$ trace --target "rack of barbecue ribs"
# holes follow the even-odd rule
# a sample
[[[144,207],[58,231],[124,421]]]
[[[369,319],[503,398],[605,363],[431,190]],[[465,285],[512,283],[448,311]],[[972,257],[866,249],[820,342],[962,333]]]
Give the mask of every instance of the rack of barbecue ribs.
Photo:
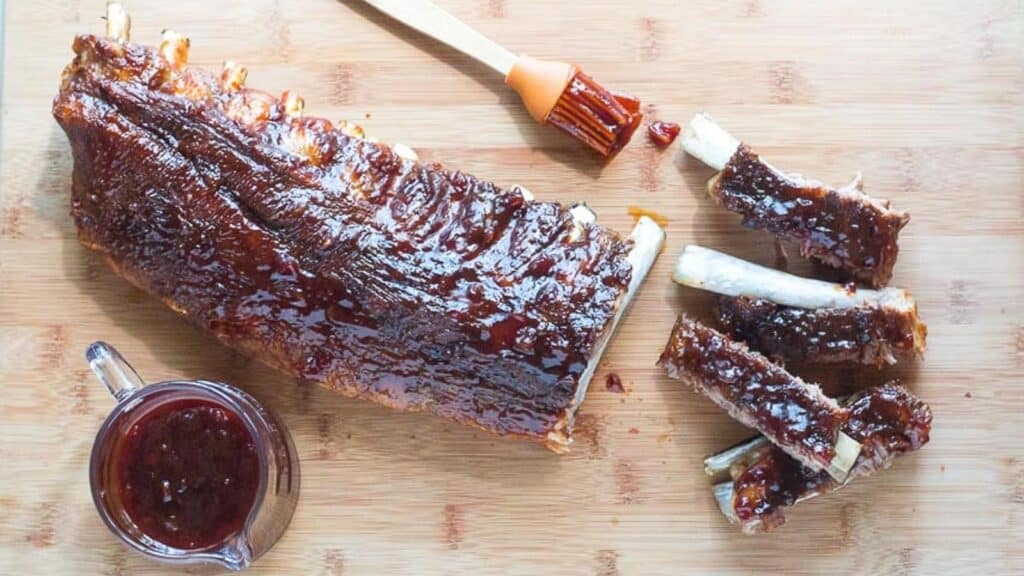
[[[851,361],[880,366],[884,363],[895,364],[897,360],[923,356],[926,346],[927,328],[918,315],[916,303],[906,291],[890,287],[879,290],[862,289],[800,277],[764,267],[700,246],[690,245],[685,248],[675,267],[673,278],[677,283],[721,294],[714,312],[720,328],[729,336],[774,359],[829,363]]]
[[[685,129],[682,144],[687,152],[719,172],[708,181],[708,193],[725,208],[742,216],[743,226],[765,230],[777,236],[799,241],[802,256],[814,258],[847,274],[852,278],[877,287],[885,286],[889,280],[898,254],[898,233],[909,221],[908,213],[891,209],[889,202],[872,198],[862,192],[862,183],[859,173],[850,184],[838,189],[794,175],[780,172],[719,126],[706,114],[697,114]]]
[[[849,415],[842,431],[861,444],[862,448],[846,480],[838,483],[827,474],[809,469],[760,436],[705,459],[705,472],[713,478],[727,478],[713,487],[713,492],[722,512],[730,521],[739,523],[744,533],[756,533],[770,530],[785,523],[785,509],[802,501],[839,489],[858,477],[865,476],[889,467],[897,457],[919,448],[929,441],[932,418],[930,408],[897,383],[889,383],[862,392],[846,401],[843,407]]]
[[[319,383],[332,390],[407,411],[430,410],[443,417],[500,434],[531,439],[559,452],[568,450],[574,416],[607,341],[661,248],[664,233],[651,219],[641,219],[628,240],[596,224],[589,209],[536,201],[522,188],[502,189],[472,176],[415,161],[404,146],[387,146],[359,136],[357,129],[302,115],[303,101],[291,92],[279,98],[244,87],[245,68],[228,63],[219,77],[187,66],[189,40],[168,31],[157,49],[129,42],[129,18],[116,2],[108,7],[108,37],[80,36],[73,42],[74,60],[65,70],[52,112],[70,140],[74,158],[71,210],[82,244],[103,254],[115,271],[229,345],[291,375]]]
[[[659,362],[670,378],[682,380],[704,394],[742,424],[758,430],[769,440],[798,462],[812,470],[825,472],[839,482],[845,480],[861,449],[861,445],[843,430],[849,415],[836,401],[824,395],[818,386],[804,382],[759,353],[749,350],[745,344],[731,341],[727,336],[680,314]]]

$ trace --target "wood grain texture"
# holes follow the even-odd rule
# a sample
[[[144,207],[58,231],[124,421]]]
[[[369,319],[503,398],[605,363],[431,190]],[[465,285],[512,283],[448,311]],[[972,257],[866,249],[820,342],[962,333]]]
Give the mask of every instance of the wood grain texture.
[[[913,290],[930,329],[927,360],[894,370],[793,368],[838,390],[867,385],[898,375],[935,409],[933,442],[889,471],[793,509],[790,525],[767,537],[745,538],[716,511],[700,460],[748,434],[711,403],[663,376],[653,365],[678,311],[702,315],[710,298],[670,283],[671,264],[686,244],[695,242],[765,263],[774,262],[773,242],[712,205],[702,190],[710,171],[674,148],[661,152],[639,137],[608,167],[554,131],[537,128],[502,82],[468,59],[399,29],[356,3],[330,0],[130,1],[134,40],[155,44],[163,27],[192,37],[192,63],[217,67],[228,57],[250,67],[249,84],[274,92],[292,88],[305,97],[310,114],[356,120],[380,140],[409,144],[424,156],[504,184],[523,184],[543,200],[588,201],[604,223],[625,233],[632,203],[668,216],[668,246],[605,357],[584,407],[574,452],[561,458],[533,445],[503,440],[423,415],[398,414],[285,378],[218,345],[130,286],[78,245],[67,211],[71,165],[68,144],[49,112],[74,33],[102,31],[102,0],[16,0],[7,4],[0,187],[0,574],[161,574],[169,571],[126,552],[103,527],[89,500],[86,466],[93,435],[112,403],[81,358],[87,343],[99,338],[117,345],[148,380],[201,376],[241,385],[280,413],[292,431],[302,459],[303,491],[293,525],[252,574],[536,574],[599,575],[709,573],[1024,574],[1024,392],[1024,115],[1024,9],[1020,0],[819,2],[752,0],[537,2],[522,0],[441,0],[442,5],[506,46],[540,57],[573,59],[603,83],[643,98],[649,117],[682,122],[702,108],[780,167],[839,184],[863,169],[867,190],[912,213],[892,284]],[[602,380],[610,371],[621,375],[627,394],[605,392]]]

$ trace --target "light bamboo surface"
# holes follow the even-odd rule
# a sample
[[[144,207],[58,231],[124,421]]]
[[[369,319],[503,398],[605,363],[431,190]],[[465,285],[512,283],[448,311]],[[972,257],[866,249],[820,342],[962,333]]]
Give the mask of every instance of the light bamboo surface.
[[[406,143],[423,156],[505,184],[523,184],[543,200],[588,201],[604,224],[626,233],[629,204],[656,210],[668,218],[668,245],[604,359],[583,409],[574,451],[560,457],[528,443],[503,440],[425,415],[399,414],[292,381],[222,347],[119,278],[77,244],[68,211],[71,159],[65,137],[49,114],[74,33],[102,32],[102,0],[14,0],[7,5],[0,193],[0,574],[158,574],[168,570],[129,553],[104,528],[89,499],[86,466],[93,435],[113,403],[82,360],[86,344],[99,338],[115,344],[148,380],[205,377],[241,385],[281,414],[294,435],[302,460],[302,497],[292,527],[252,574],[557,574],[561,575],[720,574],[1024,574],[1024,149],[1022,142],[1024,16],[1021,1],[840,1],[700,0],[556,2],[440,0],[442,5],[499,42],[538,57],[572,59],[605,84],[641,97],[651,118],[683,122],[702,108],[780,167],[839,184],[862,169],[868,191],[912,212],[892,284],[912,290],[930,327],[928,357],[920,364],[885,370],[793,368],[801,374],[847,390],[899,376],[935,409],[933,442],[889,471],[793,509],[790,524],[767,537],[744,537],[718,514],[700,461],[749,433],[708,401],[662,375],[654,364],[677,312],[704,315],[710,299],[669,282],[672,263],[685,244],[697,243],[770,264],[775,252],[768,236],[739,228],[736,218],[713,206],[702,191],[710,172],[677,149],[657,150],[641,135],[607,168],[559,133],[535,126],[500,79],[458,54],[401,30],[356,3],[331,0],[130,1],[134,40],[156,44],[164,27],[192,37],[192,63],[215,68],[228,58],[249,66],[249,84],[271,91],[297,90],[313,115],[356,120],[381,141]],[[621,375],[628,393],[612,394],[602,384],[609,371]]]

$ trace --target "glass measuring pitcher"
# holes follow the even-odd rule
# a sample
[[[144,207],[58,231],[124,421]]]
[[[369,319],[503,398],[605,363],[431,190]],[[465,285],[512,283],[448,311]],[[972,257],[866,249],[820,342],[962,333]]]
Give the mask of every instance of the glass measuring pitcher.
[[[289,524],[298,499],[299,470],[296,452],[289,434],[276,417],[245,392],[222,383],[199,380],[146,384],[112,346],[96,341],[85,353],[92,370],[118,402],[97,433],[90,460],[90,487],[97,510],[111,531],[130,547],[147,556],[170,563],[219,565],[230,570],[242,570],[273,546]]]

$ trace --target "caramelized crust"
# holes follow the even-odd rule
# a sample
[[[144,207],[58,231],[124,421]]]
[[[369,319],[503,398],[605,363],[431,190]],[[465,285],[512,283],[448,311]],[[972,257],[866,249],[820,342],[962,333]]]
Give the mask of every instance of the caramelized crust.
[[[878,287],[885,286],[889,280],[898,254],[898,232],[909,222],[909,215],[890,209],[887,204],[870,198],[859,190],[859,183],[840,189],[833,189],[818,183],[783,174],[763,161],[745,144],[740,144],[724,169],[709,182],[709,193],[727,209],[742,216],[744,226],[765,230],[778,236],[794,239],[801,243],[801,254],[847,272],[853,278]]]
[[[800,501],[838,489],[856,477],[865,476],[889,467],[897,457],[919,448],[928,442],[932,419],[930,408],[903,387],[892,382],[861,393],[845,405],[850,417],[843,426],[843,431],[862,444],[862,449],[846,483],[838,483],[826,473],[810,470],[774,446],[766,446],[749,465],[739,464],[731,471],[733,478],[732,511],[746,533],[766,531],[785,523],[784,509]]]
[[[927,329],[918,317],[916,308],[905,309],[871,304],[848,308],[823,308],[810,310],[778,305],[767,300],[742,297],[720,297],[715,310],[716,317],[723,331],[733,339],[747,343],[751,348],[775,359],[829,363],[851,361],[880,366],[884,363],[895,364],[898,358],[909,358],[923,354]]]
[[[555,203],[531,202],[519,189],[504,190],[472,176],[405,160],[388,147],[345,134],[323,119],[301,117],[302,100],[289,94],[280,99],[242,87],[244,69],[228,66],[221,78],[184,66],[188,43],[172,37],[158,50],[84,35],[74,41],[75,60],[67,68],[52,112],[69,137],[74,157],[72,212],[82,243],[104,254],[115,270],[224,342],[292,375],[317,382],[346,395],[370,399],[401,410],[431,410],[444,417],[499,433],[531,438],[560,450],[567,446],[581,378],[630,281],[629,242],[599,226],[576,222],[569,210]]]

